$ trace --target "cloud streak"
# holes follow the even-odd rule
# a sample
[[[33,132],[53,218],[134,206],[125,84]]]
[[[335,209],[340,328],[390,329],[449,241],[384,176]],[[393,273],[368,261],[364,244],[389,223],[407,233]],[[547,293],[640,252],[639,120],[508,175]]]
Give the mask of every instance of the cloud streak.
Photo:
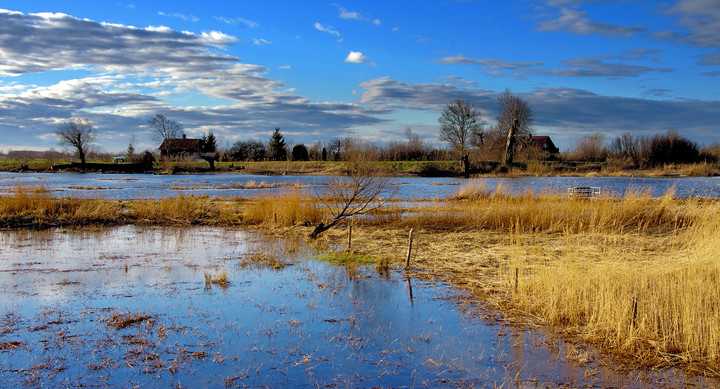
[[[537,27],[537,31],[559,31],[582,35],[589,35],[593,34],[602,35],[615,38],[628,38],[634,35],[645,31],[645,28],[640,26],[622,26],[609,23],[599,22],[589,19],[587,13],[571,9],[567,7],[561,7],[556,15],[552,18],[541,21]]]
[[[323,32],[336,36],[340,37],[340,32],[333,29],[332,26],[326,25],[324,25],[318,22],[314,22],[314,28],[319,31]]]

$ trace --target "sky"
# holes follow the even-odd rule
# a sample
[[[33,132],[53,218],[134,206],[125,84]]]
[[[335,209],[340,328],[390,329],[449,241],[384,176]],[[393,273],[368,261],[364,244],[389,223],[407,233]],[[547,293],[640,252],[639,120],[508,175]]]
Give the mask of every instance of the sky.
[[[99,151],[123,153],[132,140],[137,150],[158,149],[146,122],[158,113],[181,123],[190,138],[214,132],[223,148],[239,140],[267,141],[277,126],[291,145],[349,137],[382,143],[405,140],[408,127],[429,144],[440,146],[438,118],[445,105],[459,97],[476,105],[483,119],[492,124],[498,115],[497,95],[508,90],[528,101],[534,113],[533,134],[551,136],[561,150],[568,150],[584,136],[600,131],[608,141],[626,132],[639,136],[662,134],[672,128],[702,146],[720,139],[720,0],[635,1],[629,0],[518,0],[378,1],[346,2],[253,0],[229,1],[2,0],[0,14],[0,151],[62,149],[54,133],[58,125],[78,116],[92,121],[97,134],[96,146]]]

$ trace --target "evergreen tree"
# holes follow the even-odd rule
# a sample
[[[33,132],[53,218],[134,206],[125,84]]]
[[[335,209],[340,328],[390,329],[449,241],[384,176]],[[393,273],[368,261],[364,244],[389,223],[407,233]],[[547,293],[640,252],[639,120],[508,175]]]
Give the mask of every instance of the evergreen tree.
[[[215,136],[213,132],[209,132],[209,133],[201,138],[200,145],[201,152],[208,153],[214,153],[217,149],[217,141]]]
[[[279,161],[286,160],[286,156],[287,152],[286,144],[283,136],[280,132],[279,128],[276,128],[271,136],[268,146],[269,155],[269,159],[275,161]]]

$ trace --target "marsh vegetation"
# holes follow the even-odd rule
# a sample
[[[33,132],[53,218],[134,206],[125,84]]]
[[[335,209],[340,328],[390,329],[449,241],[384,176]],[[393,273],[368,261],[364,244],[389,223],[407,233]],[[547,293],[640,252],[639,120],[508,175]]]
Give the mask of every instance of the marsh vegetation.
[[[369,264],[383,270],[404,264],[410,227],[417,232],[409,272],[413,279],[448,282],[461,290],[462,297],[457,303],[469,313],[492,318],[519,328],[548,328],[550,333],[561,334],[579,346],[592,343],[593,349],[635,368],[679,368],[704,375],[716,375],[720,368],[720,316],[720,299],[718,295],[720,226],[715,216],[720,210],[718,200],[702,198],[676,198],[671,190],[661,197],[653,197],[646,191],[632,190],[587,200],[568,199],[564,192],[509,192],[500,185],[490,187],[479,181],[470,181],[456,189],[455,196],[439,201],[391,202],[361,218],[353,218],[352,251],[347,251],[347,222],[308,243],[313,250],[323,251],[328,262]],[[180,196],[165,199],[124,201],[54,198],[41,189],[18,188],[0,203],[0,223],[7,228],[87,225],[240,226],[261,231],[266,234],[303,240],[317,223],[331,216],[315,192],[303,188],[280,188],[251,199],[221,199],[208,197]],[[287,262],[262,250],[246,254],[237,264],[247,269],[286,269]],[[569,352],[584,365],[595,352]],[[218,269],[205,275],[207,286],[222,272]],[[238,284],[229,273],[229,288]]]

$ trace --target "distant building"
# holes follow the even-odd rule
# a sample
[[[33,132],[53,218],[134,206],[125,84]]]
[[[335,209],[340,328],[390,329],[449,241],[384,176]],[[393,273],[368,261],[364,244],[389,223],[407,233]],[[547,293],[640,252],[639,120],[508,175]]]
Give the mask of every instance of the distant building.
[[[549,154],[555,154],[559,153],[559,149],[553,143],[549,136],[529,136],[525,144],[525,147],[530,147],[535,148],[544,153]]]
[[[159,148],[162,157],[180,157],[182,158],[191,156],[196,157],[201,151],[201,139],[189,139],[184,134],[182,138],[170,139],[165,139]]]

